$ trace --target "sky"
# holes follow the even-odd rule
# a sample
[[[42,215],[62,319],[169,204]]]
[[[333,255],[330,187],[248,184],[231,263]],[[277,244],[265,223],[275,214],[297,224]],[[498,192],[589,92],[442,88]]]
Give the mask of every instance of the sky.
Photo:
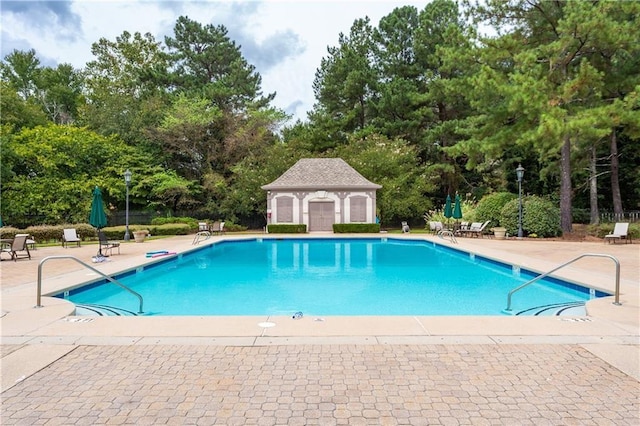
[[[377,26],[380,19],[399,7],[410,4],[421,11],[430,0],[417,1],[387,0],[351,0],[295,1],[271,0],[257,1],[243,0],[235,2],[218,0],[198,1],[158,1],[148,0],[126,1],[90,0],[72,1],[0,0],[1,48],[2,59],[15,49],[25,51],[33,48],[42,65],[54,67],[61,63],[69,63],[79,69],[92,60],[91,45],[102,38],[113,41],[126,30],[130,33],[151,33],[157,41],[164,41],[164,36],[173,36],[173,29],[178,16],[185,16],[202,24],[224,25],[228,30],[228,36],[240,46],[243,55],[262,77],[263,94],[277,92],[273,104],[292,116],[291,124],[297,119],[305,120],[314,103],[312,83],[322,58],[327,56],[327,46],[337,46],[340,33],[348,34],[351,26],[356,19],[369,17],[373,26]]]

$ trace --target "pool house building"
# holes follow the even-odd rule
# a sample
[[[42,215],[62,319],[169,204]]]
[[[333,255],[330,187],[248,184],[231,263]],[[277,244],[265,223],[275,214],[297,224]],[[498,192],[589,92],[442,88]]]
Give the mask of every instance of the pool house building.
[[[340,158],[306,158],[300,160],[274,181],[260,188],[267,190],[267,224],[306,224],[308,232],[319,232],[332,231],[333,223],[376,223],[376,192],[381,186],[371,182]]]

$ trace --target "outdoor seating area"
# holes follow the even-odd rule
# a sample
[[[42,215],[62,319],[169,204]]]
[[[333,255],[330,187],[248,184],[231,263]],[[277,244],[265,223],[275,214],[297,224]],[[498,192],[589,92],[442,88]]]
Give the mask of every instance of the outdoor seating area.
[[[221,235],[225,232],[224,228],[225,222],[223,221],[214,221],[213,223],[205,222],[198,222],[198,232],[207,231],[213,234],[217,234]]]
[[[484,238],[485,235],[490,236],[491,234],[484,233],[491,222],[492,221],[488,220],[484,222],[474,222],[470,224],[467,222],[457,222],[445,225],[441,222],[433,221],[428,223],[431,234],[439,234],[445,231],[451,232],[456,237]]]

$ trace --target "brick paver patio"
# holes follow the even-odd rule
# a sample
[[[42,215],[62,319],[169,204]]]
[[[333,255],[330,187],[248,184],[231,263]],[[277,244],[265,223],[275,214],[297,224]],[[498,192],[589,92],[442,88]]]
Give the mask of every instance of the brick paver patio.
[[[405,424],[410,425],[638,425],[640,390],[637,382],[578,346],[566,345],[392,345],[301,345],[259,347],[185,346],[80,346],[57,362],[25,380],[2,394],[2,424],[54,424],[77,425],[104,424],[156,424],[355,425]]]

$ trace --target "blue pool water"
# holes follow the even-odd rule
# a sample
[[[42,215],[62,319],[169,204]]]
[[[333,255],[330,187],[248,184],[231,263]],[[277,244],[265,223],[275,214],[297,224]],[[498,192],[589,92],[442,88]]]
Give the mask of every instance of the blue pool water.
[[[536,276],[526,271],[516,271],[510,266],[424,241],[392,239],[292,239],[278,240],[265,238],[245,241],[221,242],[127,275],[115,278],[144,296],[145,315],[290,315],[299,311],[311,316],[334,315],[501,315],[509,291]],[[513,313],[550,305],[570,306],[604,294],[555,280],[542,280],[513,295]],[[137,299],[113,284],[107,283],[74,290],[65,296],[76,304],[112,306],[136,312],[138,307]]]

